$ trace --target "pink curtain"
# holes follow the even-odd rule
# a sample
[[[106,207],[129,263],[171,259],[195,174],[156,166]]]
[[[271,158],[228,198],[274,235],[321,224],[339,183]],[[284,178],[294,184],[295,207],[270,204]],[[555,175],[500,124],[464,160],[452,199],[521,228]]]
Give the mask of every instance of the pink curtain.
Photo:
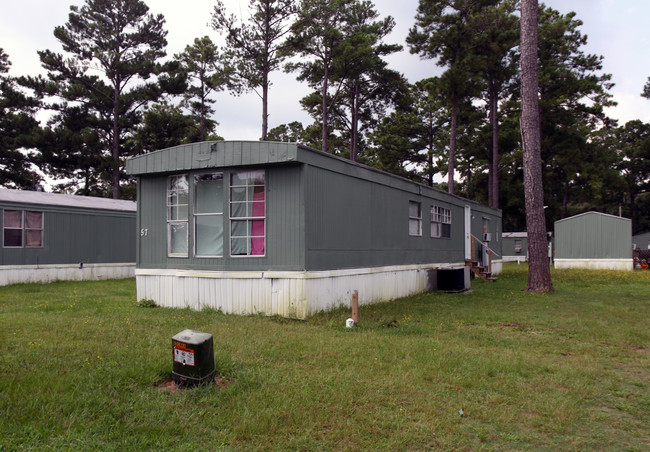
[[[265,222],[264,218],[259,220],[252,220],[251,233],[251,255],[264,255],[265,251]],[[253,200],[252,217],[265,217],[265,199],[264,186],[260,187],[255,187],[255,191]]]

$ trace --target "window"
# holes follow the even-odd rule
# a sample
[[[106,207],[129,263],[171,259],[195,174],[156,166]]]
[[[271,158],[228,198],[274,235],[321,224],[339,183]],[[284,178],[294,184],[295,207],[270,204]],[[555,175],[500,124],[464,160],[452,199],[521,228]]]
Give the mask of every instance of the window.
[[[422,224],[421,205],[419,202],[409,201],[409,236],[422,236]]]
[[[230,252],[232,256],[263,256],[265,252],[265,173],[262,169],[256,171],[233,172],[230,177]]]
[[[168,177],[167,196],[167,228],[168,256],[173,257],[188,257],[188,209],[189,191],[187,175],[178,175]]]
[[[430,236],[433,238],[451,238],[451,211],[450,209],[438,206],[431,206],[431,225]]]
[[[518,239],[515,239],[514,242],[514,250],[516,253],[520,253],[522,250],[522,240]]]
[[[20,248],[24,247],[29,248],[38,248],[43,246],[43,212],[15,210],[4,210],[3,217],[3,246],[7,248]]]
[[[194,230],[195,256],[200,257],[223,257],[223,173],[215,173],[213,174],[205,174],[195,175],[194,180]]]

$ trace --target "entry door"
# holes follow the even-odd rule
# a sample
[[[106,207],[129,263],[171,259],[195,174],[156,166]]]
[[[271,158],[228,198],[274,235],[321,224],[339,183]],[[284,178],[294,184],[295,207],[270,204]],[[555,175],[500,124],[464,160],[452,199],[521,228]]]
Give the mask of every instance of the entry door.
[[[469,205],[465,205],[464,210],[464,219],[465,241],[465,260],[473,260],[472,254],[471,247],[472,238],[471,240],[471,208]]]

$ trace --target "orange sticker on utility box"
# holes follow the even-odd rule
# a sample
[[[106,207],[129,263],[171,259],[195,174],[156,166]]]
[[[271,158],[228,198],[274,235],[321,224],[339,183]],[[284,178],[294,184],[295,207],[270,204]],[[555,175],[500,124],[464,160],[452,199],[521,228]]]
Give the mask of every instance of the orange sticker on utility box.
[[[182,344],[177,343],[174,347],[174,361],[180,363],[184,365],[195,366],[194,350],[189,349],[178,346]]]

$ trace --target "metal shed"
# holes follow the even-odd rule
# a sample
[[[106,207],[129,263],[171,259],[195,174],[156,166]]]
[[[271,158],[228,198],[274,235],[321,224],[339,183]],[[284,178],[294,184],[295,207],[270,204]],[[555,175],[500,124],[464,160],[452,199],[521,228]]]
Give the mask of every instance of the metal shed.
[[[136,202],[129,201],[19,190],[0,189],[0,202],[3,242],[0,254],[0,285],[24,282],[45,282],[57,280],[82,280],[133,277],[135,268],[136,220]]]
[[[138,237],[136,275],[139,299],[153,299],[158,305],[199,308],[208,306],[232,313],[261,313],[302,318],[310,314],[348,303],[354,290],[359,290],[359,304],[392,299],[421,291],[426,287],[428,270],[436,266],[462,265],[471,252],[471,235],[482,238],[484,231],[496,238],[489,247],[500,255],[501,212],[462,198],[295,143],[218,141],[189,144],[161,150],[127,160],[127,172],[138,177]]]
[[[636,249],[643,250],[647,249],[650,250],[650,232],[644,232],[646,233],[637,234],[632,237],[633,248]]]
[[[616,216],[595,212],[588,212],[560,220],[555,222],[555,268],[570,268],[575,267],[600,269],[633,270],[631,220]]]

